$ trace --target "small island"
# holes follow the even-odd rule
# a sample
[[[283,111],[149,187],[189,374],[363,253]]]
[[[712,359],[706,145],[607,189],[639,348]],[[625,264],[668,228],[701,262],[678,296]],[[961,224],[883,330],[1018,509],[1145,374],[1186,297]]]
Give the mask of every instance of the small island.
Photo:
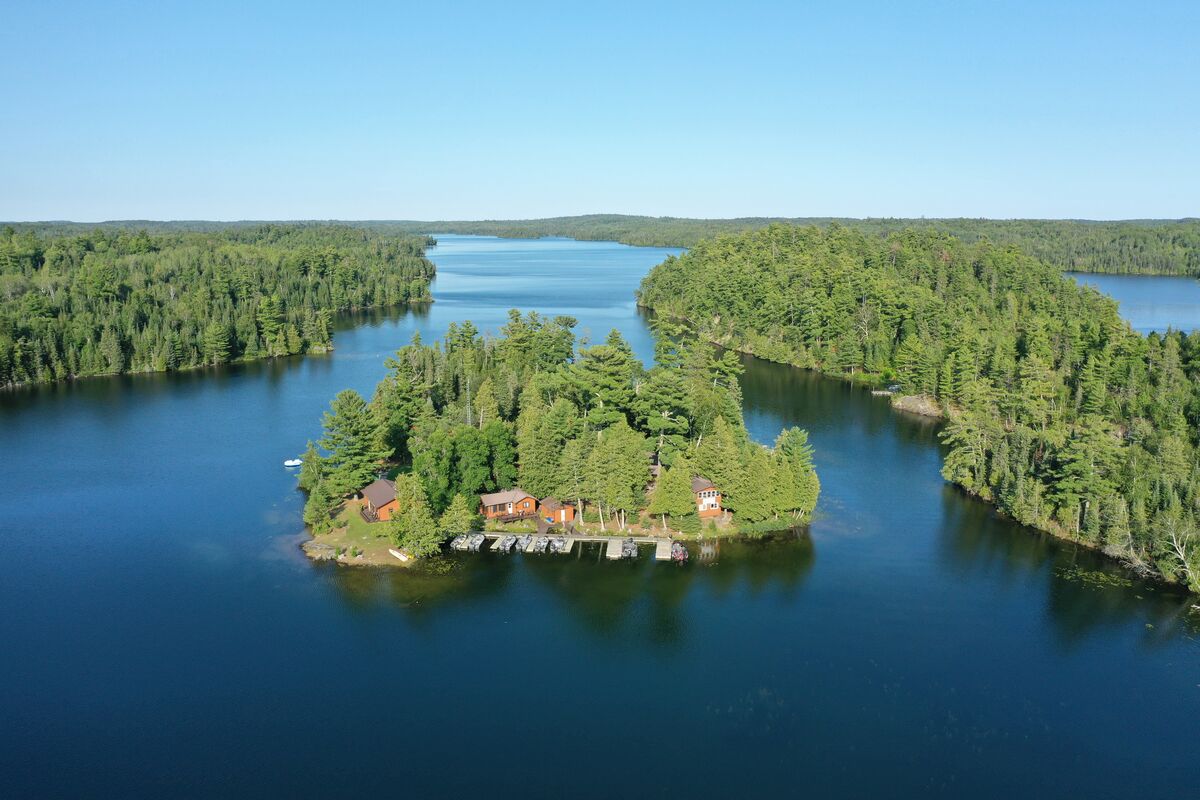
[[[617,330],[601,343],[577,347],[574,318],[512,311],[499,337],[483,337],[472,323],[451,324],[442,342],[426,345],[417,337],[386,361],[387,372],[369,402],[352,389],[339,392],[323,419],[324,437],[308,446],[298,481],[308,496],[303,516],[314,537],[304,548],[310,557],[347,563],[405,565],[440,551],[447,540],[470,532],[485,531],[522,535],[565,533],[592,540],[601,537],[681,539],[729,535],[759,536],[804,525],[816,505],[819,487],[806,431],[795,427],[781,432],[772,449],[751,441],[743,421],[738,358],[732,353],[657,330],[655,365],[647,370]]]

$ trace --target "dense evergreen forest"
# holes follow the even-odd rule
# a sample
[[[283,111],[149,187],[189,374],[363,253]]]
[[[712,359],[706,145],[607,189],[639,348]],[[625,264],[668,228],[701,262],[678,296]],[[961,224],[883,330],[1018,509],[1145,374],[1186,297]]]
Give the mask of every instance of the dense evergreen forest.
[[[512,313],[499,338],[483,338],[470,322],[451,326],[442,343],[428,346],[415,339],[386,362],[387,372],[369,403],[351,389],[338,394],[325,418],[320,450],[309,444],[300,483],[310,494],[304,517],[318,534],[330,524],[330,513],[341,498],[369,484],[386,461],[406,466],[395,478],[400,510],[387,525],[396,542],[417,555],[435,550],[445,536],[469,530],[481,493],[519,486],[539,498],[552,496],[595,514],[601,528],[625,530],[646,511],[646,524],[695,533],[701,530],[690,480],[700,474],[717,484],[740,532],[754,534],[796,525],[814,509],[819,488],[804,430],[782,431],[773,450],[751,442],[742,419],[739,363],[730,352],[720,358],[712,345],[659,337],[656,365],[647,371],[615,329],[604,342],[575,351],[574,318]],[[650,492],[653,463],[664,467]]]
[[[656,267],[641,285],[640,302],[667,317],[688,320],[703,337],[769,359],[881,384],[898,383],[904,392],[934,397],[946,414],[944,476],[1026,524],[1100,548],[1138,568],[1200,589],[1200,465],[1197,436],[1200,419],[1200,333],[1138,336],[1121,320],[1114,301],[1061,275],[1058,267],[987,241],[968,243],[934,230],[908,230],[880,238],[836,225],[824,229],[781,225],[706,241]]]
[[[613,240],[633,245],[690,247],[702,240],[717,235],[758,229],[780,223],[825,226],[835,223],[879,238],[911,228],[950,234],[968,243],[986,239],[1001,245],[1013,244],[1039,259],[1068,270],[1111,273],[1200,275],[1200,219],[1103,222],[1071,220],[906,219],[856,219],[810,218],[785,220],[764,218],[698,219],[612,215],[590,215],[533,220],[454,222],[363,223],[410,232],[483,234],[510,237],[562,236],[583,240]]]
[[[371,232],[344,226],[302,225],[243,225],[208,231],[155,231],[103,228],[8,227],[0,235],[0,386],[118,373],[160,371],[329,350],[331,315],[346,310],[427,300],[434,267],[424,256],[425,238]]]
[[[881,238],[906,230],[926,230],[949,234],[968,244],[985,239],[999,245],[1015,245],[1029,255],[1066,270],[1121,274],[1200,275],[1200,219],[1101,221],[1077,220],[997,220],[973,218],[923,219],[881,218],[757,218],[705,219],[599,214],[527,220],[432,221],[364,221],[336,223],[390,235],[477,234],[512,238],[567,237],[581,240],[616,241],[631,245],[689,247],[714,236],[760,229],[776,223],[824,227],[835,224]],[[230,223],[195,221],[138,221],[105,224],[152,231],[223,231],[232,227],[253,229],[264,224],[252,222]],[[13,223],[17,229],[77,235],[97,227],[89,223]]]

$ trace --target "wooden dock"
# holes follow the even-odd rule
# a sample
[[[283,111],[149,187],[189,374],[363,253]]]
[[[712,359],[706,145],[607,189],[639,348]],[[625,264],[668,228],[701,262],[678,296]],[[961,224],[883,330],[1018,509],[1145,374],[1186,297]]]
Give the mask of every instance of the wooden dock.
[[[670,561],[672,540],[668,538],[653,536],[592,535],[576,533],[562,536],[566,543],[564,548],[557,553],[567,554],[573,551],[576,544],[596,543],[601,545],[607,559],[619,561],[622,557],[622,544],[630,538],[639,545],[655,545],[655,561]],[[507,533],[482,531],[481,533],[491,542],[495,542],[504,537]],[[537,538],[535,534],[524,549],[525,553],[534,553],[534,543]],[[514,552],[520,551],[519,546]],[[545,554],[551,554],[548,549]]]
[[[672,540],[668,539],[663,539],[657,542],[656,541],[655,558],[658,561],[671,561]]]

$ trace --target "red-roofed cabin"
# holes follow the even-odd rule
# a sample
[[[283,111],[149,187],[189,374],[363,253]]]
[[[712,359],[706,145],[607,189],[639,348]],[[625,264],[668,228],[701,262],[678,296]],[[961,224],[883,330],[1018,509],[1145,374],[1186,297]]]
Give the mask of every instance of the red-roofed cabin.
[[[575,514],[575,507],[569,504],[565,504],[557,499],[548,497],[541,500],[539,504],[539,516],[550,524],[560,524],[564,525],[573,521]]]
[[[395,482],[385,479],[379,479],[362,489],[364,517],[372,521],[388,521],[398,510],[398,504],[395,493]]]
[[[691,487],[696,500],[698,518],[708,518],[720,516],[723,512],[721,503],[722,497],[720,492],[710,480],[700,477],[693,477]]]
[[[512,517],[536,517],[537,499],[518,487],[504,491],[481,495],[481,513],[489,518]]]

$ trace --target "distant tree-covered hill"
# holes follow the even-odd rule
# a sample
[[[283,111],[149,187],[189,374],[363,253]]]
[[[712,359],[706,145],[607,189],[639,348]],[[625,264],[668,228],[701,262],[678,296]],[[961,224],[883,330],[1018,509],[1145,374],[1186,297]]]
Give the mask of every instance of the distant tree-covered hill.
[[[1200,275],[1200,219],[1115,221],[957,218],[936,219],[811,217],[807,218],[780,218],[758,217],[707,219],[598,214],[525,220],[427,221],[343,221],[335,224],[363,228],[390,235],[473,234],[515,238],[566,237],[580,240],[615,241],[631,245],[689,247],[710,236],[759,229],[778,223],[826,227],[833,223],[881,238],[902,230],[928,230],[951,235],[967,244],[984,239],[1000,245],[1016,245],[1027,254],[1065,270],[1122,274]],[[126,221],[109,223],[54,222],[13,224],[18,228],[74,235],[98,227],[117,227],[167,232],[223,230],[260,227],[264,222],[156,221]],[[318,226],[336,223],[314,221],[294,224]]]
[[[434,267],[424,256],[427,239],[340,226],[246,224],[201,230],[161,223],[154,230],[62,223],[6,227],[0,234],[0,386],[95,375],[170,370],[330,349],[333,312],[427,300]]]
[[[1108,221],[1062,220],[917,219],[775,218],[696,219],[615,215],[591,215],[530,220],[369,223],[413,233],[456,233],[519,237],[561,236],[585,240],[611,240],[633,245],[689,247],[715,235],[760,229],[777,222],[826,227],[833,222],[878,238],[903,230],[927,230],[951,235],[967,244],[984,239],[1000,245],[1018,245],[1025,253],[1063,269],[1104,273],[1200,275],[1200,219]]]

